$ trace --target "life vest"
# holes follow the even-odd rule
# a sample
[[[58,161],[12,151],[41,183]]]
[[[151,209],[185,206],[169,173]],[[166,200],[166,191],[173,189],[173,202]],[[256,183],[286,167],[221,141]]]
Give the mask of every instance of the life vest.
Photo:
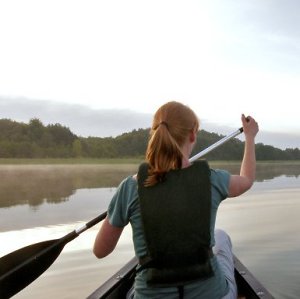
[[[147,281],[149,285],[160,287],[185,285],[183,284],[201,279],[205,279],[213,275],[213,271],[210,263],[210,258],[213,255],[210,247],[210,231],[211,197],[210,170],[206,161],[196,161],[189,167],[181,169],[168,171],[165,176],[164,180],[153,186],[145,187],[144,182],[148,175],[148,170],[149,166],[146,162],[140,165],[138,173],[138,192],[143,228],[148,254],[140,259],[141,269],[149,268],[147,272]]]

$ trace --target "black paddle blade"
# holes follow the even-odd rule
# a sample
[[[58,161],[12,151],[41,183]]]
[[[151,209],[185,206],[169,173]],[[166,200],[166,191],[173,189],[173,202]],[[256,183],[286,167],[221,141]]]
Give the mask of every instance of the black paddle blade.
[[[98,223],[106,217],[107,212],[104,212],[84,225],[84,226],[79,229],[73,231],[61,238],[42,242],[27,246],[15,251],[0,258],[0,299],[7,299],[14,295],[24,288],[41,275],[44,271],[48,269],[61,252],[66,244],[74,239],[87,229]]]
[[[4,299],[9,298],[17,293],[28,285],[43,273],[55,260],[65,246],[65,242],[63,242],[59,239],[55,239],[42,242],[27,246],[1,257],[0,262],[0,299]]]

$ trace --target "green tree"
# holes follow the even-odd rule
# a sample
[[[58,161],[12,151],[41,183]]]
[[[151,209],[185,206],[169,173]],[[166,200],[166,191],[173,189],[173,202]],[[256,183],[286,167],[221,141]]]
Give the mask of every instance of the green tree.
[[[42,123],[38,118],[32,118],[29,122],[29,136],[30,136],[32,141],[39,142],[41,139],[45,131],[44,125]]]
[[[76,135],[71,132],[69,128],[66,127],[59,124],[51,124],[47,126],[47,130],[52,137],[53,142],[56,144],[58,144],[72,146],[73,142],[77,137]]]
[[[104,138],[96,137],[80,138],[73,134],[70,129],[59,124],[51,124],[45,127],[39,119],[34,118],[29,121],[29,124],[21,123],[7,119],[0,119],[0,158],[18,158],[22,157],[26,158],[61,157],[75,157],[108,158],[132,157],[143,156],[145,153],[149,136],[149,129],[140,129],[127,133],[122,134],[114,138],[110,137]],[[299,148],[282,150],[269,145],[258,143],[256,146],[256,155],[258,160],[300,160],[300,152]],[[239,139],[235,138],[210,153],[205,157],[209,160],[240,160],[243,154],[244,144]],[[197,142],[192,155],[197,153],[213,144],[224,136],[208,132],[201,130],[197,136]]]

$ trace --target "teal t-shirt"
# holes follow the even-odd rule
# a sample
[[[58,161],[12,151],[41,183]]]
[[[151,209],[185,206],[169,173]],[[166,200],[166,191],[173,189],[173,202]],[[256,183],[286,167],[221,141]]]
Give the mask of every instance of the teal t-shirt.
[[[117,227],[124,227],[130,222],[132,229],[134,249],[137,257],[145,256],[147,252],[142,227],[141,216],[139,206],[137,183],[136,179],[130,176],[122,181],[112,199],[108,208],[108,216],[110,224]],[[214,271],[214,276],[208,279],[192,283],[185,286],[184,290],[185,298],[213,298],[211,299],[222,298],[228,291],[228,286],[225,278],[218,264],[216,257],[212,257],[211,263]],[[211,223],[210,227],[211,233],[211,246],[213,247],[215,243],[214,236],[215,224],[218,206],[228,195],[228,190],[230,175],[226,170],[215,170],[211,169],[211,193],[212,197],[211,212]],[[178,292],[177,288],[149,288],[146,283],[146,273],[147,269],[137,273],[135,281],[135,298],[178,298]]]

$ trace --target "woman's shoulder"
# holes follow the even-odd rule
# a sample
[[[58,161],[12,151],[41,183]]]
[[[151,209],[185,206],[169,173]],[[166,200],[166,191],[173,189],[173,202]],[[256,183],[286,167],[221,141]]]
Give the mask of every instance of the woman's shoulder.
[[[210,167],[209,163],[205,160],[199,160],[197,161],[196,161],[192,164],[194,165],[201,169],[205,168],[205,170],[210,172],[211,182],[212,183],[218,183],[224,181],[226,181],[227,182],[230,176],[230,173],[226,170],[222,169],[218,169],[210,168]]]
[[[124,180],[126,183],[127,184],[132,187],[136,187],[137,185],[137,174],[133,174],[135,175],[131,175],[125,178]]]
[[[130,175],[123,179],[121,183],[119,184],[118,189],[119,192],[123,192],[125,191],[131,193],[131,192],[136,190],[137,186],[137,182],[136,175]]]

